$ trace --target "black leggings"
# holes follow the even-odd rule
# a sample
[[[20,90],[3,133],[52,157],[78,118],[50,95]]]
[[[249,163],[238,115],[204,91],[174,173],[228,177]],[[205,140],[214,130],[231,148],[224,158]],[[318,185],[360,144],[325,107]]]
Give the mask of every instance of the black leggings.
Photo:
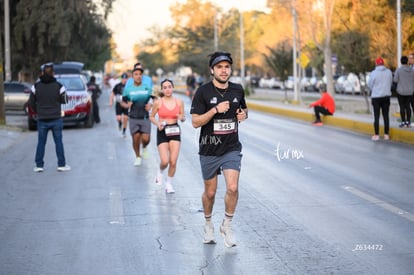
[[[320,114],[327,115],[331,115],[333,114],[329,112],[328,109],[325,108],[321,106],[315,106],[314,108],[315,116],[317,121],[321,121],[321,119]]]
[[[413,96],[412,96],[410,101],[412,110],[413,114],[414,112],[414,93]]]
[[[379,135],[379,123],[380,111],[382,111],[382,115],[384,120],[384,134],[389,134],[389,114],[390,100],[390,96],[386,97],[372,98],[372,103],[374,115],[374,127],[375,135]]]
[[[400,95],[398,93],[398,101],[400,109],[400,113],[401,121],[404,122],[409,122],[411,119],[411,110],[410,105],[412,98],[412,96],[408,96]]]

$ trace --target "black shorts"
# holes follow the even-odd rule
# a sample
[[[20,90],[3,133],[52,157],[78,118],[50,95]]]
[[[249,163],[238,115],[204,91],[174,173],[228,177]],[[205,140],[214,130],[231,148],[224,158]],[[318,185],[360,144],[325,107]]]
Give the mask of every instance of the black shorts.
[[[178,124],[169,124],[171,125],[166,125],[164,129],[160,131],[160,130],[157,129],[157,146],[161,144],[162,143],[168,142],[172,140],[179,141],[181,141],[180,134],[181,134],[181,130]],[[167,130],[168,134],[166,132]],[[178,131],[177,129],[178,126]],[[173,130],[175,131],[170,131]]]
[[[123,114],[127,116],[128,114],[128,110],[127,108],[123,108],[120,104],[121,103],[116,103],[115,105],[115,109],[116,115],[121,115]]]

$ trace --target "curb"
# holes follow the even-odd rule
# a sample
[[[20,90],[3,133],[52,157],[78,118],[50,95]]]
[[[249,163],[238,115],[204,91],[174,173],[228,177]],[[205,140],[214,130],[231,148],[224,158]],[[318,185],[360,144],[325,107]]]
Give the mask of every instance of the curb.
[[[368,122],[359,121],[334,115],[335,116],[324,116],[324,124],[331,126],[345,129],[368,135],[372,135],[373,130],[373,126],[372,122],[368,123]],[[314,116],[313,113],[271,106],[267,106],[251,102],[248,102],[248,108],[254,110],[293,118],[309,122],[314,120]],[[390,134],[391,140],[409,144],[414,144],[414,131],[407,129],[403,129],[392,127],[390,127]],[[383,133],[383,126],[380,125],[380,133]]]

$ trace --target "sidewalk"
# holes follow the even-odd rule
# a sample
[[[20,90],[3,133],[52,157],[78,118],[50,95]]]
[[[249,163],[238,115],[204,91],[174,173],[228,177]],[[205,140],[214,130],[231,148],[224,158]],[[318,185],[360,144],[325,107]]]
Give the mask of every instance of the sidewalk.
[[[254,94],[246,98],[249,109],[278,115],[306,121],[310,123],[314,120],[313,108],[308,108],[309,103],[314,101],[319,98],[319,93],[302,93],[302,103],[295,104],[285,103],[285,93],[280,91],[263,89],[256,89]],[[369,139],[373,133],[373,114],[366,114],[366,103],[363,96],[350,96],[336,95],[337,110],[333,116],[327,116],[322,118],[325,125],[342,128],[368,135]],[[391,140],[410,144],[414,144],[414,128],[399,128],[399,110],[396,98],[392,98],[390,109],[390,136]],[[292,102],[294,96],[292,91],[288,91],[287,96],[288,102]],[[383,136],[383,121],[381,115],[380,120],[380,135]]]
[[[19,142],[19,141],[23,134],[23,130],[19,128],[11,126],[2,126],[1,124],[0,129],[0,153],[6,150],[14,144]]]

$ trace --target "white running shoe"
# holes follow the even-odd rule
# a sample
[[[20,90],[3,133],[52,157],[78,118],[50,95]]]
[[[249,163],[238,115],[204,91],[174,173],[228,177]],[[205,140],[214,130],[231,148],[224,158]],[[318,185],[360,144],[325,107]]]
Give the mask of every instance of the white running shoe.
[[[161,174],[157,174],[157,176],[155,178],[155,183],[158,185],[162,185],[163,181],[163,176]]]
[[[134,162],[134,166],[140,166],[142,163],[142,158],[141,157],[137,157]]]
[[[175,191],[171,183],[170,182],[166,182],[166,186],[165,189],[166,193],[171,194],[171,193],[175,193]]]
[[[44,168],[42,167],[36,167],[32,170],[37,173],[45,171],[44,170]]]
[[[57,171],[61,172],[70,171],[71,169],[72,168],[68,165],[64,165],[66,166],[61,166],[57,168]]]
[[[220,227],[220,232],[221,234],[224,238],[224,243],[226,247],[232,247],[236,246],[236,242],[234,238],[232,230],[231,225],[223,226],[222,224]]]
[[[144,159],[148,159],[149,157],[148,149],[147,148],[143,148],[142,156]]]
[[[208,244],[214,244],[216,243],[214,235],[214,226],[212,222],[206,222],[204,226],[204,236],[203,243]]]

